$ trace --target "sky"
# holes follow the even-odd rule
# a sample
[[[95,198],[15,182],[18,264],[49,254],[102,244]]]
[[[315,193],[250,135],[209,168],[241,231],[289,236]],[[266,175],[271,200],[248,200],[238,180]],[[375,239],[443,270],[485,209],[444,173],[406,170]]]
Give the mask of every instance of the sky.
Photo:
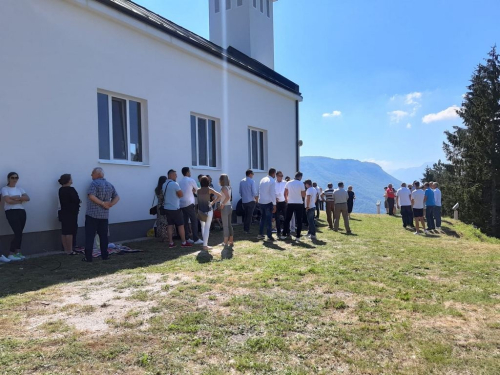
[[[444,132],[462,123],[456,114],[475,68],[485,58],[493,45],[500,42],[500,0],[355,0],[280,0],[274,3],[275,70],[298,84],[304,99],[300,106],[300,132],[303,143],[301,156],[324,156],[343,159],[354,159],[378,163],[387,171],[421,165],[426,162],[446,159],[441,146],[446,139]],[[209,35],[208,0],[134,0],[139,4],[208,39]]]

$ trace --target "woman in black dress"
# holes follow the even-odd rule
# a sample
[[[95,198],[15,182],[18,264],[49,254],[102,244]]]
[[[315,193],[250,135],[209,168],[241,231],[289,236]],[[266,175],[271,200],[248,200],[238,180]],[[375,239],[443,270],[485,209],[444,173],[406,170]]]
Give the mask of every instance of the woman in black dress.
[[[72,179],[70,174],[63,174],[58,182],[63,186],[59,190],[59,199],[60,203],[59,220],[61,221],[62,229],[62,241],[65,252],[69,255],[74,255],[78,254],[73,250],[73,238],[76,234],[78,226],[78,217],[80,205],[81,202],[77,192],[72,186]]]
[[[353,192],[353,188],[352,186],[348,186],[348,192],[347,190],[348,196],[347,204],[348,206],[348,211],[349,219],[351,219],[351,215],[353,208],[355,197],[355,193]]]

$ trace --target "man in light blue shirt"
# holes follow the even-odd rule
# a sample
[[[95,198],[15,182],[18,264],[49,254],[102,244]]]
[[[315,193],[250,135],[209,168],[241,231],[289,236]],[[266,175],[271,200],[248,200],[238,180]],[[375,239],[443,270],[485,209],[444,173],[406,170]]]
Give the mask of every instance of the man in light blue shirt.
[[[181,247],[191,247],[190,243],[186,242],[185,235],[184,221],[182,212],[180,209],[180,200],[183,196],[183,193],[178,183],[176,182],[177,174],[175,170],[168,170],[168,180],[163,184],[164,198],[164,212],[160,214],[165,214],[167,219],[168,224],[167,228],[169,241],[169,248],[175,247],[173,240],[173,230],[175,225],[177,227],[178,233],[181,238]]]
[[[426,205],[426,212],[427,230],[434,230],[436,229],[435,224],[434,212],[435,202],[434,192],[433,191],[430,187],[430,183],[426,182],[424,185],[425,189],[425,193],[424,202]]]
[[[257,187],[253,178],[254,174],[252,170],[248,169],[246,172],[246,177],[240,182],[239,191],[240,196],[241,196],[244,213],[243,222],[244,220],[244,232],[248,234],[250,229],[250,225],[252,221],[253,213],[256,205],[256,201],[258,197]]]
[[[436,182],[434,182],[433,187],[435,202],[434,213],[436,224],[436,228],[437,230],[441,230],[441,212],[442,200],[442,196],[441,192],[439,188],[439,184]]]

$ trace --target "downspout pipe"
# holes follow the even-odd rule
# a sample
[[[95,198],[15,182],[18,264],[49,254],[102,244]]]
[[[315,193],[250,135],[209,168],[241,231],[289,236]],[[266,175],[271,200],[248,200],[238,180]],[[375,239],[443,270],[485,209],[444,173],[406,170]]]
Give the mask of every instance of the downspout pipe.
[[[296,116],[296,144],[296,171],[300,171],[300,148],[299,141],[300,143],[299,132],[299,102],[297,99],[295,104]]]

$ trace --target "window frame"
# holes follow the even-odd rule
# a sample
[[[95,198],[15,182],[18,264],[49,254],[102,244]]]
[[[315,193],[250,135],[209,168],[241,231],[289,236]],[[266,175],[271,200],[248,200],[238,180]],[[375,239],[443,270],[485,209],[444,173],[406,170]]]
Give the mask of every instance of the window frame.
[[[147,100],[106,90],[98,89],[96,94],[106,95],[108,100],[108,121],[109,141],[108,145],[109,149],[109,159],[101,159],[99,153],[99,133],[98,136],[98,162],[104,164],[116,164],[140,166],[149,166],[148,161],[147,126],[146,120],[147,106]],[[113,123],[113,99],[125,101],[127,149],[127,159],[115,159],[114,156]],[[130,144],[131,127],[130,104],[130,100],[140,104],[140,122],[141,130],[140,135],[142,151],[142,161],[135,161],[131,160]],[[99,117],[97,120],[97,126],[99,130]]]
[[[249,126],[247,131],[248,141],[248,164],[249,168],[257,172],[265,172],[267,168],[268,149],[267,144],[267,130]],[[253,167],[252,142],[252,131],[255,131],[257,134],[257,160],[258,168]],[[262,135],[262,146],[260,143],[260,132]],[[263,160],[261,160],[261,155]]]
[[[191,155],[191,159],[190,163],[192,169],[201,170],[221,170],[221,135],[220,120],[217,118],[194,112],[191,112],[189,117],[190,139]],[[206,121],[207,137],[206,141],[207,143],[207,165],[200,165],[199,133],[198,132],[198,119],[202,119]],[[213,121],[215,125],[215,137],[213,137],[215,140],[215,166],[210,166],[210,155],[209,151],[210,149],[210,137],[208,137],[209,131],[208,127],[209,125],[209,121]],[[195,133],[196,147],[197,165],[193,165],[193,135],[192,133],[191,122],[193,116],[195,119],[195,125],[196,135]]]

